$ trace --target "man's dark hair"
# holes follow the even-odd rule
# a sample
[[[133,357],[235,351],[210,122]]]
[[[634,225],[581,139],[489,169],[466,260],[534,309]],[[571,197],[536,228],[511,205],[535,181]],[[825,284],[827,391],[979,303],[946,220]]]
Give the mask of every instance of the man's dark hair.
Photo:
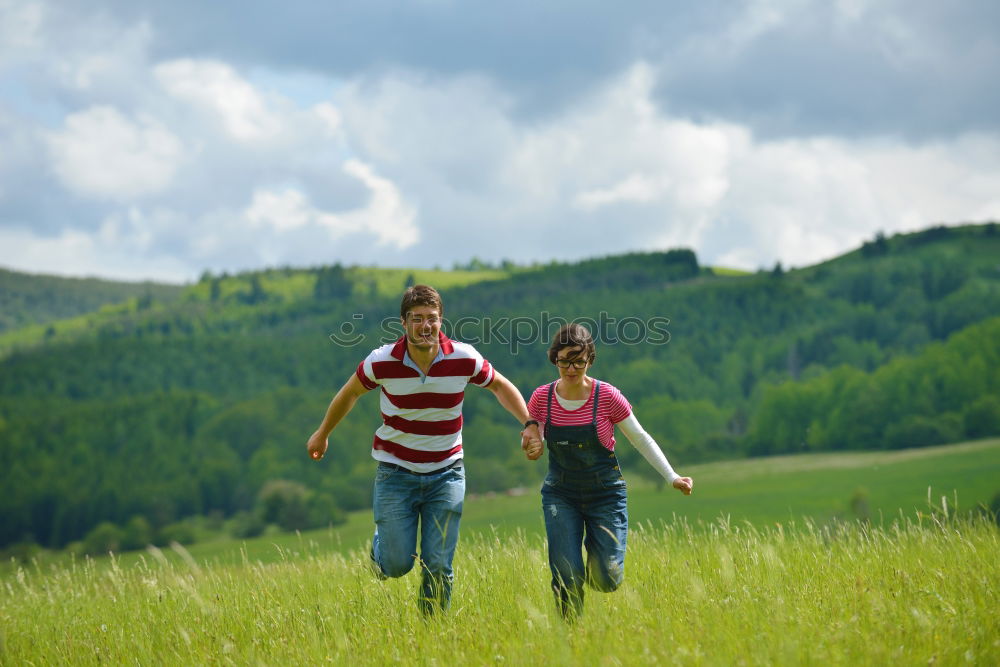
[[[559,353],[562,349],[580,347],[581,352],[571,358],[576,359],[583,359],[592,363],[596,358],[596,351],[593,339],[589,330],[582,325],[574,322],[563,325],[554,336],[548,351],[548,356],[551,363],[555,364]]]
[[[436,307],[440,316],[444,315],[443,303],[439,294],[434,288],[427,285],[419,284],[410,286],[406,289],[402,298],[400,309],[400,317],[405,320],[408,312],[417,306],[427,306]]]

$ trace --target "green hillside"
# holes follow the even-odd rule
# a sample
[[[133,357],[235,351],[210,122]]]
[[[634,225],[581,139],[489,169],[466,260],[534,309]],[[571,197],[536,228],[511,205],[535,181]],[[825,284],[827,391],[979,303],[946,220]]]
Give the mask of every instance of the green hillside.
[[[32,325],[41,325],[93,312],[106,305],[122,303],[131,300],[155,300],[169,303],[182,291],[183,287],[149,282],[140,283],[118,282],[89,278],[79,279],[21,273],[0,268],[0,334]],[[38,327],[37,331],[43,336],[52,334],[47,327]]]
[[[705,461],[783,453],[898,449],[1000,434],[1000,270],[1000,235],[991,224],[930,230],[874,240],[841,258],[799,270],[723,276],[701,265],[690,250],[634,254],[539,266],[452,272],[393,271],[336,266],[205,277],[173,298],[138,298],[71,318],[0,333],[0,482],[0,546],[28,539],[54,548],[83,538],[101,522],[142,526],[162,539],[178,533],[177,521],[194,514],[241,518],[250,533],[261,518],[261,492],[279,493],[296,512],[277,520],[289,528],[307,528],[369,505],[371,484],[370,436],[380,420],[373,396],[364,398],[331,438],[332,455],[319,464],[305,460],[304,445],[330,398],[370,349],[397,336],[398,296],[407,282],[427,280],[443,289],[448,331],[478,348],[526,394],[555,375],[543,352],[558,322],[586,317],[599,342],[594,375],[621,387],[641,421],[678,468]],[[479,493],[521,486],[536,473],[517,447],[517,426],[487,393],[472,389],[466,395],[465,449],[481,473],[470,480],[470,491]],[[626,443],[621,449],[624,465],[644,476],[650,471]]]

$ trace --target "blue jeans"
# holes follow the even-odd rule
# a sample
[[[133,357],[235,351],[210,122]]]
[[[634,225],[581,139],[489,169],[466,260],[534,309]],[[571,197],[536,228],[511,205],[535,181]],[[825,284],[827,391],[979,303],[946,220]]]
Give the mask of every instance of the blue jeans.
[[[458,539],[465,489],[465,476],[463,464],[434,473],[421,475],[380,463],[377,469],[374,490],[373,512],[376,525],[371,556],[381,573],[388,577],[400,577],[412,570],[417,554],[418,523],[420,531],[420,561],[422,573],[419,606],[424,613],[433,613],[436,607],[449,608],[453,579],[452,562]]]
[[[615,591],[623,581],[628,524],[625,483],[617,469],[581,478],[550,470],[542,486],[542,497],[553,589],[560,610],[564,616],[571,617],[582,611],[584,583],[601,592]],[[580,547],[586,548],[587,560],[585,565]]]

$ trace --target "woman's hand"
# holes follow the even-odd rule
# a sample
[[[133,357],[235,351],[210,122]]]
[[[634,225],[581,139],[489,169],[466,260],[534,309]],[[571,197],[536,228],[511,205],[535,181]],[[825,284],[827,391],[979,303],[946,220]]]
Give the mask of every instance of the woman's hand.
[[[680,491],[685,495],[691,495],[693,487],[693,479],[689,477],[679,477],[672,482],[672,486]]]
[[[542,455],[544,447],[541,440],[523,431],[522,436],[522,448],[529,460],[536,460]]]

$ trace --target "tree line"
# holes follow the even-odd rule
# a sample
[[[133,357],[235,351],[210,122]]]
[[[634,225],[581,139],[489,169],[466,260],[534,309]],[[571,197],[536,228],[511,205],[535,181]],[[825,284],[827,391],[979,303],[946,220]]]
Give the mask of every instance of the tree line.
[[[814,267],[734,277],[714,274],[688,250],[636,254],[525,269],[499,279],[445,289],[446,318],[476,317],[462,332],[525,393],[557,376],[544,355],[548,340],[540,322],[585,318],[598,328],[598,359],[593,374],[622,388],[640,420],[677,465],[722,458],[791,452],[919,446],[1000,433],[997,344],[1000,282],[995,259],[1000,246],[994,227],[981,225],[878,238],[854,252]],[[219,516],[245,536],[272,524],[288,529],[324,525],[371,503],[371,434],[380,422],[374,396],[367,396],[332,437],[331,454],[319,465],[304,458],[304,444],[333,394],[367,352],[388,336],[383,323],[398,313],[398,295],[389,299],[366,287],[359,291],[349,266],[228,277],[213,291],[210,276],[174,299],[133,305],[94,319],[95,325],[77,335],[9,353],[0,364],[0,546],[29,541],[54,548],[89,540],[92,546],[185,538],[188,517]],[[517,446],[517,427],[486,393],[470,386],[465,406],[469,489],[478,492],[538,484],[543,466],[527,463]],[[652,473],[624,440],[620,456],[630,475]],[[361,342],[351,346],[333,341],[347,323]],[[655,319],[663,328],[658,338],[637,333]]]

